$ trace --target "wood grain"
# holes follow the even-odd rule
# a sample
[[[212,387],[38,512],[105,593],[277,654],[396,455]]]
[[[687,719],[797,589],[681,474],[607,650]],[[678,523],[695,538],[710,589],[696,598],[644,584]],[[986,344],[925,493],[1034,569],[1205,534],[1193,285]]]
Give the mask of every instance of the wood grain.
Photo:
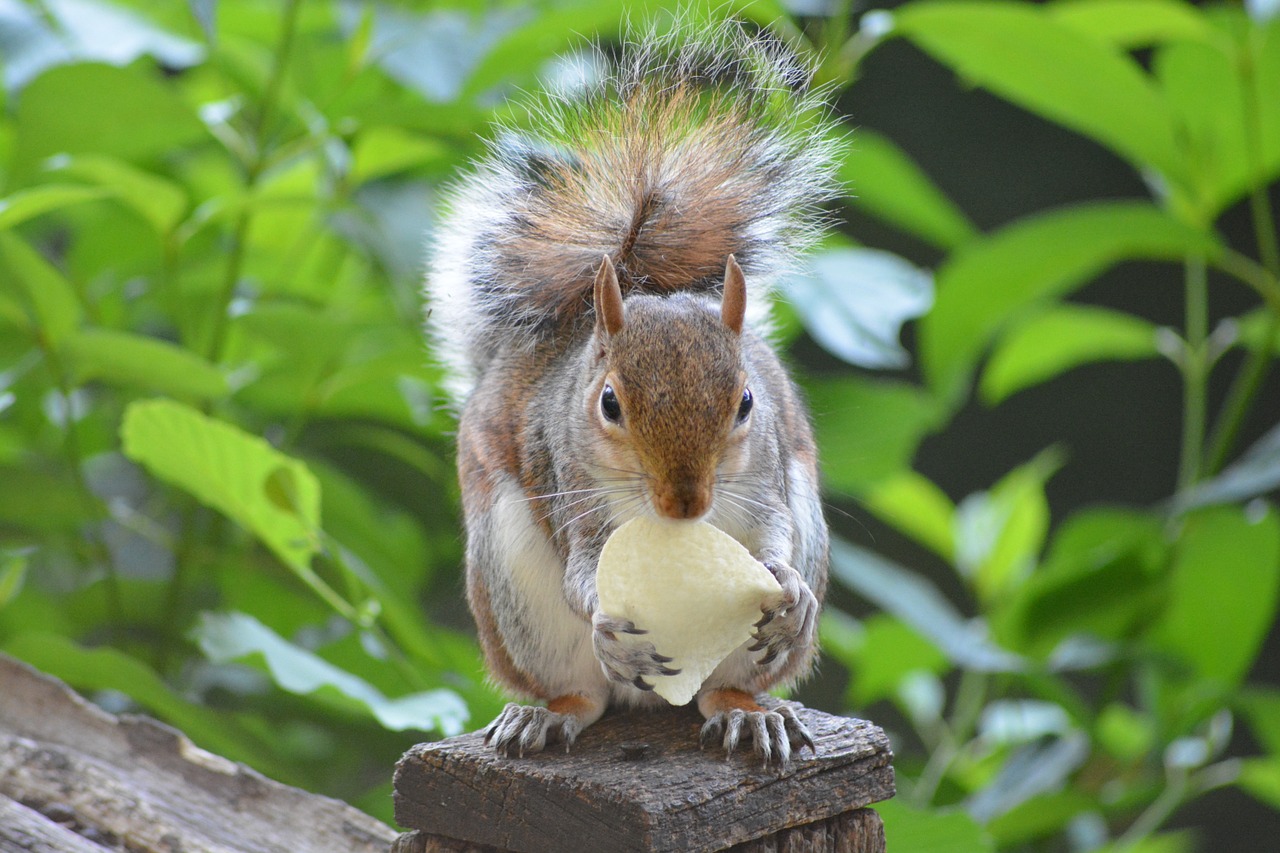
[[[279,784],[243,766],[200,749],[179,732],[148,718],[110,715],[86,702],[57,681],[0,654],[0,795],[29,807],[22,817],[29,824],[35,811],[57,811],[91,835],[113,838],[133,853],[385,853],[396,836],[392,830],[347,804]],[[59,822],[45,818],[49,831],[59,836]],[[80,851],[69,842],[62,850]]]
[[[818,747],[816,756],[806,751],[785,769],[762,768],[748,751],[726,760],[721,753],[697,749],[701,717],[691,707],[648,713],[621,713],[607,716],[583,735],[570,753],[554,752],[519,758],[497,757],[476,734],[415,746],[400,760],[395,777],[396,820],[401,826],[448,839],[504,850],[543,853],[553,850],[673,851],[722,850],[804,825],[816,825],[894,795],[892,755],[884,732],[868,722],[800,709]]]

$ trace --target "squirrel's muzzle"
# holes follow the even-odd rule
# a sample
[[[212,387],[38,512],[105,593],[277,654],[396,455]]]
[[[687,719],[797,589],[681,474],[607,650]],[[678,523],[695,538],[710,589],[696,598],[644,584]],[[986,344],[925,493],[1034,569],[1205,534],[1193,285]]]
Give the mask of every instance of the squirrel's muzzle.
[[[670,485],[656,490],[652,496],[655,508],[659,515],[676,520],[696,520],[705,515],[711,508],[713,493],[710,483],[690,481]]]

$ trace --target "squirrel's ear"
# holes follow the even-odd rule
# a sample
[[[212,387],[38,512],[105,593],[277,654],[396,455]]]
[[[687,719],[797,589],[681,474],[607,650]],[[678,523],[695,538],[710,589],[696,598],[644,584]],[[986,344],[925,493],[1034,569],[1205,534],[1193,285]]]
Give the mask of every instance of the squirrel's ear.
[[[606,253],[595,279],[593,295],[597,332],[603,331],[609,335],[616,335],[623,328],[623,311],[622,296],[615,269],[611,260]]]
[[[744,324],[746,305],[746,287],[743,273],[734,256],[730,254],[727,259],[724,278],[724,284],[721,314],[723,322],[736,334],[740,334]]]

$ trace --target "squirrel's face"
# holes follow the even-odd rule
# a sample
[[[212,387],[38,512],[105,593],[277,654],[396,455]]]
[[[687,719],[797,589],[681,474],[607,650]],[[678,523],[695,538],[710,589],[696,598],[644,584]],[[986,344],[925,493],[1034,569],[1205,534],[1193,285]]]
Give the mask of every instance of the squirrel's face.
[[[598,331],[597,371],[584,401],[590,423],[600,440],[593,443],[603,457],[601,466],[640,477],[655,513],[671,519],[697,519],[711,511],[718,476],[740,470],[745,463],[746,441],[752,428],[754,399],[743,364],[741,331],[726,324],[715,304],[689,295],[662,297],[637,295],[626,300],[621,325],[611,333]]]

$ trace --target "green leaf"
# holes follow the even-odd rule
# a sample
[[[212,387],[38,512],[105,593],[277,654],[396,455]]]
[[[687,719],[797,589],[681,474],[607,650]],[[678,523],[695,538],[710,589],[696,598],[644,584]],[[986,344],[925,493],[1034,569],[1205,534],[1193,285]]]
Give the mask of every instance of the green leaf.
[[[15,94],[31,80],[52,66],[98,58],[119,65],[129,64],[143,54],[151,54],[167,68],[184,68],[199,60],[201,54],[195,45],[157,29],[148,21],[115,4],[83,0],[49,0],[36,9],[10,2],[2,7],[3,24],[0,28],[0,54],[5,60],[5,86]]]
[[[20,592],[26,579],[28,564],[28,551],[5,550],[0,552],[0,609],[6,607]]]
[[[206,41],[211,45],[216,42],[217,32],[217,12],[218,0],[188,0],[187,4],[193,17],[199,25]]]
[[[462,733],[468,718],[466,706],[454,691],[441,689],[389,699],[366,681],[285,640],[252,617],[243,613],[203,613],[193,636],[210,661],[221,664],[251,658],[260,660],[275,683],[286,691],[304,696],[316,694],[350,708],[359,709],[390,731],[420,730],[437,731],[447,736]]]
[[[1089,36],[1124,49],[1139,48],[1170,41],[1211,41],[1215,36],[1214,31],[1202,14],[1192,5],[1178,0],[1059,0],[1046,6],[1046,12],[1053,20]]]
[[[1193,853],[1199,849],[1197,835],[1189,831],[1178,831],[1149,836],[1130,843],[1113,843],[1095,849],[1092,853]]]
[[[17,192],[0,200],[0,229],[11,228],[23,222],[48,212],[88,201],[99,200],[107,194],[99,189],[72,184],[47,184]]]
[[[1030,111],[1098,141],[1140,166],[1153,168],[1179,184],[1185,179],[1186,165],[1178,146],[1171,112],[1139,66],[1127,56],[1057,21],[1035,6],[997,2],[922,2],[908,5],[895,14],[897,30],[961,76]]]
[[[412,9],[383,5],[376,7],[370,38],[369,52],[391,77],[419,92],[431,101],[445,103],[459,100],[469,77],[487,56],[492,56],[495,45],[525,18],[513,9],[498,7],[470,15],[420,13]],[[518,79],[524,67],[550,59],[554,46],[542,44],[534,46],[524,45],[524,52],[509,57],[510,67],[503,80]],[[546,14],[531,16],[533,21],[541,20]]]
[[[1010,324],[995,347],[982,377],[980,388],[985,402],[995,405],[1016,392],[1044,382],[1081,365],[1102,361],[1135,360],[1158,356],[1156,327],[1144,319],[1122,312],[1082,305],[1060,304]]]
[[[541,13],[523,20],[490,16],[482,39],[472,40],[485,48],[484,54],[473,58],[475,68],[467,75],[463,95],[474,98],[494,88],[533,82],[534,75],[548,61],[583,42],[578,33],[591,32],[602,38],[616,36],[626,15],[631,15],[640,20],[648,19],[648,10],[660,5],[652,0],[628,3],[623,0],[596,0],[592,2],[570,2],[554,7],[545,7]]]
[[[988,823],[987,828],[1001,847],[1005,848],[1061,833],[1075,816],[1098,809],[1093,797],[1073,787],[1068,787],[1063,790],[1037,796],[1031,798]]]
[[[60,45],[70,46],[70,54],[78,59],[99,59],[119,65],[126,65],[143,55],[151,55],[166,68],[181,69],[196,64],[205,53],[197,44],[158,28],[151,20],[119,5],[88,0],[50,0],[43,7],[51,18],[57,21]]]
[[[939,424],[940,418],[939,406],[925,393],[912,385],[851,377],[836,379],[809,379],[804,385],[814,416],[819,445],[822,449],[822,469],[828,487],[855,493],[908,467],[921,439]]]
[[[866,129],[858,129],[839,174],[850,190],[850,203],[941,248],[954,249],[977,234],[975,227],[907,155],[886,137]]]
[[[1240,705],[1258,742],[1274,757],[1280,758],[1280,689],[1255,687],[1247,690],[1240,699]]]
[[[981,600],[990,602],[1006,596],[1029,575],[1042,547],[1049,523],[1049,509],[1044,490],[1046,482],[1062,465],[1059,452],[1049,450],[1009,473],[989,491],[970,495],[957,506],[955,517],[955,547],[957,568],[972,581]]]
[[[0,464],[0,482],[5,485],[0,490],[0,522],[37,533],[70,533],[88,521],[88,508],[76,489],[74,482],[64,475],[49,470],[50,466],[22,467]]]
[[[185,490],[206,505],[220,511],[249,530],[286,564],[311,584],[310,560],[318,551],[320,492],[316,479],[303,463],[280,452],[261,439],[174,401],[152,400],[131,403],[125,412],[121,433],[125,454],[162,480]],[[279,491],[286,482],[291,496],[287,506],[271,498]]]
[[[1214,507],[1188,515],[1176,549],[1170,579],[1169,602],[1160,620],[1152,627],[1150,638],[1155,647],[1181,658],[1205,681],[1236,684],[1247,674],[1276,613],[1277,594],[1280,590],[1280,519],[1271,507],[1256,508]]]
[[[1083,634],[1106,640],[1124,639],[1149,623],[1163,601],[1164,590],[1160,574],[1167,561],[1159,519],[1132,511],[1093,509],[1071,516],[1056,532],[1043,563],[1000,614],[995,623],[997,636],[1008,645],[1038,655],[1047,654],[1062,638]]]
[[[1239,9],[1222,10],[1223,26],[1237,28],[1239,35],[1234,39],[1220,39],[1211,44],[1179,43],[1164,46],[1153,56],[1153,70],[1179,122],[1196,178],[1191,210],[1208,222],[1253,187],[1266,185],[1280,174],[1280,26],[1274,24],[1258,29],[1250,27]]]
[[[909,355],[897,342],[903,322],[926,314],[933,302],[933,288],[931,276],[898,256],[884,251],[861,248],[829,248],[811,257],[809,273],[788,276],[781,285],[812,337],[829,352],[854,365],[870,368],[901,368],[909,365]]]
[[[127,387],[140,388],[171,396],[201,400],[219,398],[229,393],[226,378],[218,368],[194,353],[166,341],[126,332],[92,328],[79,331],[66,338],[63,347],[65,362],[75,384],[98,380]]]
[[[1112,755],[1124,761],[1136,761],[1156,747],[1157,734],[1155,721],[1148,716],[1140,714],[1124,704],[1112,703],[1103,708],[1096,719],[1096,736],[1098,743]]]
[[[88,154],[82,154],[72,157],[55,159],[51,167],[58,169],[61,174],[82,179],[108,192],[139,213],[160,236],[168,235],[180,222],[188,206],[187,193],[175,183],[111,157]]]
[[[921,576],[865,549],[834,538],[831,544],[831,570],[837,580],[884,611],[896,616],[922,636],[927,638],[953,662],[960,667],[989,672],[1010,672],[1023,670],[1024,660],[992,642],[981,627],[962,616],[936,588]]]
[[[1243,760],[1239,778],[1240,787],[1265,804],[1275,809],[1280,809],[1280,758],[1253,758]]]
[[[63,275],[27,243],[13,234],[0,231],[0,263],[5,274],[0,275],[0,284],[15,294],[26,312],[33,331],[47,343],[55,347],[78,327],[83,316],[78,295]]]
[[[1215,477],[1197,485],[1186,494],[1175,497],[1175,504],[1180,510],[1245,500],[1280,488],[1280,424],[1276,424],[1236,461]]]
[[[955,507],[947,495],[929,479],[907,468],[874,484],[860,495],[859,501],[879,518],[928,547],[950,563],[955,559]]]
[[[949,669],[949,659],[931,642],[910,626],[898,619],[885,614],[874,614],[865,620],[860,651],[853,666],[851,691],[857,702],[856,707],[865,707],[879,700],[894,697],[904,677],[920,671],[941,675]]]
[[[26,87],[19,102],[16,117],[17,138],[12,167],[12,176],[20,180],[34,175],[49,157],[59,154],[95,153],[134,162],[155,156],[170,155],[193,142],[207,138],[205,128],[196,115],[171,86],[146,73],[141,66],[119,68],[108,65],[87,63],[57,67],[40,75]]]
[[[1082,765],[1089,755],[1089,740],[1081,732],[1071,732],[1059,738],[1029,743],[1018,748],[1002,765],[995,779],[970,799],[967,810],[976,820],[985,823],[1010,811],[1034,796],[1062,789],[1069,775]]]
[[[955,402],[964,393],[971,370],[994,335],[1019,313],[1047,300],[1068,294],[1111,265],[1123,260],[1178,260],[1196,255],[1212,260],[1221,249],[1211,235],[1185,225],[1150,204],[1139,202],[1097,202],[1043,213],[1019,221],[983,239],[966,245],[948,259],[937,275],[937,299],[933,310],[920,321],[922,367],[931,386],[945,399]]]
[[[1194,181],[1189,199],[1191,213],[1208,222],[1227,204],[1245,191],[1250,179],[1243,85],[1230,57],[1214,44],[1178,43],[1165,46],[1155,53],[1153,70],[1181,126],[1188,157],[1193,167]]]
[[[995,847],[981,826],[968,815],[958,809],[917,809],[899,798],[875,804],[875,809],[884,822],[886,849],[914,853],[994,853]]]
[[[355,141],[352,157],[351,178],[353,182],[360,183],[379,178],[409,169],[448,160],[451,150],[439,141],[393,126],[376,126],[363,129]]]
[[[1277,19],[1280,15],[1280,2],[1276,0],[1245,0],[1244,5],[1251,19],[1260,23],[1266,23]]]

